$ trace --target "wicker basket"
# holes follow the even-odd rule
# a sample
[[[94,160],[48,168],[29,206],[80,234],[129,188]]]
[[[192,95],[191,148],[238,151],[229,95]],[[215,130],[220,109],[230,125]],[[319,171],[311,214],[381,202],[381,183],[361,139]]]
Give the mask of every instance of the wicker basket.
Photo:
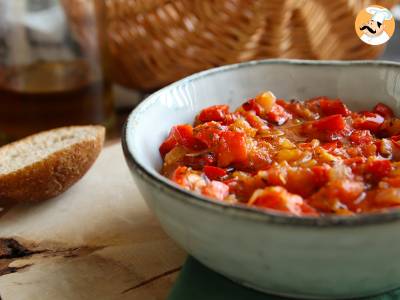
[[[370,4],[380,4],[390,8],[397,0],[378,1],[374,0],[269,0],[104,0],[106,11],[108,46],[111,57],[112,74],[115,81],[124,86],[145,91],[153,90],[195,72],[209,68],[226,64],[262,58],[354,59],[376,58],[383,50],[383,46],[370,46],[361,42],[354,31],[354,20],[358,11]],[[84,31],[85,15],[87,11],[84,0],[67,0],[65,3],[68,14],[78,34],[87,37]],[[81,37],[82,43],[87,39]]]

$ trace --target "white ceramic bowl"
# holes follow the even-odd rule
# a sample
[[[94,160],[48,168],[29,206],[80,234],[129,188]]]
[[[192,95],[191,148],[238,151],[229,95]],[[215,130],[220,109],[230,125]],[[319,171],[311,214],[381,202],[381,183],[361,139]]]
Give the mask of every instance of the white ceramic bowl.
[[[126,158],[140,191],[168,234],[189,253],[210,268],[244,285],[273,294],[306,298],[343,298],[358,297],[381,293],[400,286],[400,212],[396,210],[388,213],[361,215],[349,217],[323,217],[319,218],[293,217],[278,213],[270,213],[254,209],[227,205],[181,189],[159,174],[162,161],[157,149],[173,125],[181,123],[192,123],[195,116],[202,108],[212,105],[226,103],[235,108],[246,99],[266,90],[271,90],[279,97],[287,99],[305,99],[320,95],[342,98],[351,109],[371,109],[376,102],[380,101],[389,105],[400,115],[400,64],[374,61],[352,62],[286,60],[264,60],[232,65],[210,70],[196,74],[166,87],[147,98],[129,116],[123,136],[123,145]]]

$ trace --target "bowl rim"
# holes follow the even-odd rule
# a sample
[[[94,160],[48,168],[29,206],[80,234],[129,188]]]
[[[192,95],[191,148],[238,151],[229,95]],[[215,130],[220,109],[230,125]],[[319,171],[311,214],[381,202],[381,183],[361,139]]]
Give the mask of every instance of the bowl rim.
[[[260,221],[265,223],[308,226],[317,227],[334,227],[369,225],[400,221],[400,209],[393,209],[388,211],[369,213],[357,214],[349,216],[327,215],[323,216],[294,216],[276,211],[250,207],[246,205],[226,203],[212,199],[188,190],[183,189],[162,175],[156,176],[134,156],[128,144],[129,136],[128,130],[132,130],[136,126],[138,126],[138,122],[134,122],[138,117],[142,113],[155,103],[158,96],[164,93],[168,90],[174,89],[213,74],[229,71],[241,68],[250,68],[257,65],[280,65],[327,66],[332,66],[347,67],[357,65],[362,65],[376,67],[391,67],[398,68],[400,73],[400,62],[368,60],[356,60],[342,61],[334,60],[330,61],[324,60],[319,61],[313,60],[289,59],[263,59],[227,65],[199,72],[184,78],[164,87],[148,96],[131,111],[122,129],[122,146],[126,161],[131,169],[139,176],[148,183],[162,192],[168,194],[176,199],[207,209],[215,211],[222,211],[236,217],[242,217],[256,221]]]

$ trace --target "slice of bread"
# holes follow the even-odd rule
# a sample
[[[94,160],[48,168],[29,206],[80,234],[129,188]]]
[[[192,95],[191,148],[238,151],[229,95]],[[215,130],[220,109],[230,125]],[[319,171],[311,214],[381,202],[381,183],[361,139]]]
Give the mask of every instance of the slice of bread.
[[[54,129],[36,134],[4,146],[0,148],[0,201],[42,201],[56,196],[63,192],[82,177],[86,173],[98,156],[102,148],[105,134],[105,128],[101,126],[72,126]]]

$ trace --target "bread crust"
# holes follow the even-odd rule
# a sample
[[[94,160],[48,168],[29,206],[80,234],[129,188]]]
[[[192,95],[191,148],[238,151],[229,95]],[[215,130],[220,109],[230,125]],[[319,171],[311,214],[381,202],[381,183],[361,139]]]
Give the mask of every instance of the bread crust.
[[[90,168],[100,153],[104,142],[105,130],[102,126],[95,126],[97,134],[95,139],[87,139],[64,148],[49,155],[44,159],[10,173],[2,175],[0,175],[0,201],[13,202],[21,202],[26,201],[30,202],[43,201],[61,194],[81,178]],[[14,143],[29,142],[31,136],[24,139],[5,146],[6,147],[13,147]],[[78,128],[79,126],[68,127],[71,128]]]

